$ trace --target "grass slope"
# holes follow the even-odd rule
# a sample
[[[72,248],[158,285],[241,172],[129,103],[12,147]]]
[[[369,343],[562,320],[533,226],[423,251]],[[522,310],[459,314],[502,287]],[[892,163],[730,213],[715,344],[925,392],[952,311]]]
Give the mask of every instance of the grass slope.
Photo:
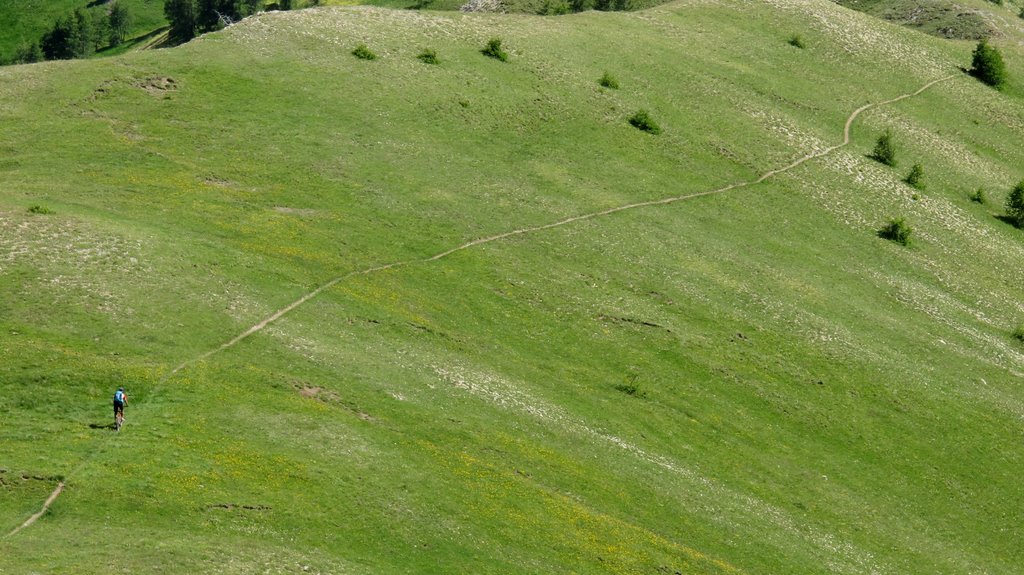
[[[1019,542],[1023,350],[1009,335],[1023,318],[1022,233],[995,218],[1006,190],[1022,177],[1021,49],[1002,43],[1014,81],[1000,94],[961,74],[913,98],[860,115],[850,145],[750,188],[659,207],[637,209],[475,246],[429,262],[425,258],[479,238],[639,201],[706,191],[744,180],[841,141],[842,126],[853,109],[909,92],[966,64],[972,45],[929,38],[817,0],[693,1],[640,12],[547,18],[336,8],[263,15],[176,49],[0,70],[0,414],[0,525],[6,533],[39,507],[58,479],[68,488],[37,524],[0,542],[0,572],[643,573],[1015,573],[1024,561]],[[320,285],[345,278],[240,344],[204,355]],[[890,170],[867,158],[876,136],[888,127],[900,144],[899,166]],[[917,231],[909,250],[874,235],[891,216],[905,216]],[[125,431],[111,433],[109,397],[119,384],[132,395]],[[664,129],[659,137],[639,132],[625,121],[643,107]],[[509,64],[482,57],[479,47],[493,36],[504,38]],[[913,162],[925,166],[927,190],[912,190],[902,181]],[[428,46],[439,52],[441,66],[424,65],[414,57]],[[974,205],[966,194],[985,186],[995,205]],[[360,42],[379,54],[373,62],[349,55]],[[619,91],[596,85],[604,70],[618,77]],[[797,32],[807,49],[786,43]],[[29,214],[35,203],[56,213]]]

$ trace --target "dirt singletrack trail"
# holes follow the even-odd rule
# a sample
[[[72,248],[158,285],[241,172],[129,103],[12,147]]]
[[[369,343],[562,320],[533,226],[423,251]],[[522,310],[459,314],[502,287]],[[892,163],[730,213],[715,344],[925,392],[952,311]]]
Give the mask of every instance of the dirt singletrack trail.
[[[9,537],[30,526],[44,514],[63,491],[65,484],[62,480],[58,484],[54,490],[48,497],[39,511],[32,515],[21,524],[9,533],[6,535]]]
[[[895,103],[918,95],[937,84],[958,77],[961,73],[955,73],[928,82],[915,91],[882,101],[863,105],[852,112],[845,122],[842,142],[823,150],[805,155],[787,165],[767,171],[755,179],[736,183],[712,190],[628,204],[566,218],[548,224],[518,229],[470,241],[447,250],[424,258],[390,263],[350,272],[333,278],[284,307],[276,311],[251,327],[222,344],[194,358],[185,360],[158,380],[154,385],[153,393],[177,373],[189,366],[203,361],[214,355],[231,348],[332,287],[349,278],[412,265],[430,263],[474,247],[512,237],[529,234],[634,209],[671,204],[682,201],[719,194],[759,184],[772,177],[793,169],[807,162],[830,154],[848,145],[853,124],[859,115],[870,109]],[[61,481],[39,511],[4,537],[10,537],[30,526],[45,513],[64,489],[65,483]],[[70,473],[65,478],[65,482],[96,457],[106,442],[99,446]]]

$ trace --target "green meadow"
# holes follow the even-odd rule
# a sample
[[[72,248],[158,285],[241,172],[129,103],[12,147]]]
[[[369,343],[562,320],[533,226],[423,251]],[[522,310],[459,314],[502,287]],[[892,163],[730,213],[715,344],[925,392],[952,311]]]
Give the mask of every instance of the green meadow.
[[[683,0],[646,10],[551,17],[335,7],[263,14],[176,48],[133,52],[111,58],[0,67],[0,574],[43,573],[921,573],[1020,573],[1024,509],[1018,475],[1024,464],[1024,344],[1011,335],[1024,321],[1024,233],[1002,220],[1004,197],[1024,176],[1024,50],[1014,27],[995,40],[1009,66],[1010,86],[997,92],[963,73],[975,43],[936,38],[821,0]],[[823,154],[754,185],[552,225],[574,217],[744,184],[810,154]],[[868,158],[878,136],[889,129],[898,147],[893,169]],[[876,233],[894,217],[914,228],[908,247],[884,240]],[[125,429],[113,432],[110,397],[119,385],[130,395]],[[913,97],[867,109],[852,122],[850,145],[834,149],[853,110],[911,93],[942,79]],[[65,490],[37,522],[13,534],[61,481]],[[645,109],[662,133],[645,134],[627,120]],[[241,340],[235,338],[321,287],[317,294]],[[507,63],[480,54],[490,38],[501,38]],[[924,167],[923,190],[903,182],[914,163]],[[365,61],[350,54],[361,43],[378,56]],[[437,51],[436,66],[416,59],[425,48]],[[620,88],[597,84],[607,71]],[[968,199],[984,187],[987,204]]]

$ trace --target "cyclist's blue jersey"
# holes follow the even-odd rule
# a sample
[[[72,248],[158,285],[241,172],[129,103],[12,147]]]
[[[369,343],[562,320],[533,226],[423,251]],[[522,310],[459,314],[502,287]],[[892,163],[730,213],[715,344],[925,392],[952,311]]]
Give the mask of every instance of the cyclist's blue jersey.
[[[114,401],[118,403],[124,403],[124,399],[125,395],[123,391],[117,391],[114,396]]]

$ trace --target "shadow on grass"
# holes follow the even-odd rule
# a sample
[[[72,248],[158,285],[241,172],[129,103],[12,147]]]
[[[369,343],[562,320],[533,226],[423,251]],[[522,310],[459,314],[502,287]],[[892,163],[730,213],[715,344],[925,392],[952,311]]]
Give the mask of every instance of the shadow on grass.
[[[149,32],[133,38],[126,40],[117,46],[108,46],[97,51],[96,54],[100,56],[112,56],[136,49],[151,49],[161,48],[169,45],[166,37],[159,39],[169,30],[169,26],[165,26],[153,30]]]
[[[111,422],[111,423],[104,424],[90,423],[89,426],[90,429],[107,429],[111,430],[115,429],[115,424]]]
[[[1003,214],[998,214],[993,216],[1004,223],[1016,228],[1020,229],[1021,227],[1016,219],[1010,216]]]

